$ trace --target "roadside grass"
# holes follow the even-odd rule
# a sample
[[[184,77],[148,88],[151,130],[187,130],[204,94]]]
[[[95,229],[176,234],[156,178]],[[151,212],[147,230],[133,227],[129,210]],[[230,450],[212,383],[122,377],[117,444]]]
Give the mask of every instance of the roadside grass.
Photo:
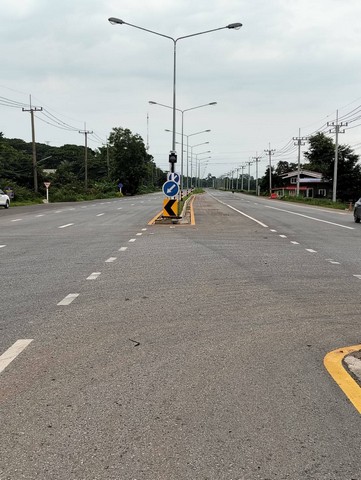
[[[187,200],[193,195],[204,193],[206,191],[202,188],[195,188],[187,195],[183,197],[183,198],[179,203],[178,205],[180,206],[178,208],[179,216],[183,210],[184,205],[186,201]]]

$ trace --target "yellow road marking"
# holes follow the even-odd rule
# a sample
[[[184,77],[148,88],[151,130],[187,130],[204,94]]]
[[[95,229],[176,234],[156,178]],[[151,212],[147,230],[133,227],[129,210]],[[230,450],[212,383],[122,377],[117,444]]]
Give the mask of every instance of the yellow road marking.
[[[194,199],[195,201],[195,196],[193,195],[191,200],[190,203],[190,211],[191,221],[191,225],[195,225],[195,218],[193,205]]]
[[[344,357],[356,351],[361,350],[361,345],[352,346],[341,348],[328,353],[324,358],[324,364],[329,373],[345,394],[349,399],[359,413],[361,414],[361,389],[357,382],[354,380],[344,367],[342,363]]]
[[[148,222],[148,225],[153,225],[158,218],[162,215],[163,211],[162,209],[159,213]]]

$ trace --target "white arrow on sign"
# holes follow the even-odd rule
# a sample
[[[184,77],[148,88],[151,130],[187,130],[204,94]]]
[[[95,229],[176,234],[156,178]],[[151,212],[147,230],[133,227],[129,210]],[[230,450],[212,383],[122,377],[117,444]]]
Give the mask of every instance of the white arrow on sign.
[[[175,188],[177,188],[177,185],[175,184],[173,185],[169,188],[167,190],[167,194],[171,193],[174,189]]]

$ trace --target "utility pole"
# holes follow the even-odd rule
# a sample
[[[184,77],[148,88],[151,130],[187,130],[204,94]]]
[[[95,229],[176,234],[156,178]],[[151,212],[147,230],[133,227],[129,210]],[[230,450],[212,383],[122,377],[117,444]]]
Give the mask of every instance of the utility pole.
[[[271,149],[270,146],[270,142],[268,150],[264,150],[265,153],[268,154],[269,158],[269,192],[271,197],[272,191],[272,171],[271,160],[271,156],[274,155],[275,151],[275,149]]]
[[[343,122],[339,123],[338,120],[338,110],[336,110],[336,122],[327,122],[327,126],[331,126],[335,128],[330,130],[329,129],[329,133],[335,133],[335,146],[334,169],[333,188],[332,201],[336,203],[337,189],[337,183],[338,161],[338,137],[339,133],[345,133],[345,130],[340,130],[340,127],[348,126],[348,122]]]
[[[293,137],[294,143],[294,145],[298,146],[298,168],[296,193],[296,196],[299,196],[300,186],[300,168],[301,150],[301,146],[305,145],[305,141],[307,141],[309,137],[301,137],[301,130],[299,127],[299,136],[297,137]]]
[[[236,170],[236,191],[238,191],[238,190],[239,174],[238,174],[240,167],[237,167]]]
[[[102,143],[104,144],[101,145],[106,146],[106,156],[107,172],[107,176],[109,180],[110,176],[110,169],[109,152],[109,145],[108,140],[106,144]]]
[[[38,190],[37,166],[35,136],[34,112],[38,111],[42,111],[44,109],[41,107],[32,107],[31,102],[31,94],[30,96],[30,108],[28,109],[22,108],[23,113],[24,112],[30,112],[31,116],[31,120],[32,140],[32,145],[33,167],[34,189],[34,190],[37,194]]]
[[[260,155],[259,157],[256,151],[256,156],[254,157],[252,157],[256,163],[256,193],[257,197],[259,195],[258,186],[258,164],[260,161],[262,157]]]
[[[250,190],[250,167],[253,162],[251,160],[245,163],[248,165],[248,193]]]
[[[241,170],[242,168],[241,179],[241,191],[243,191],[244,187],[243,179],[244,180],[243,174],[243,170],[244,170],[246,166],[245,165],[241,165],[240,168]]]
[[[85,138],[85,150],[84,159],[85,177],[84,184],[86,189],[88,186],[88,173],[87,154],[87,138],[88,134],[93,134],[93,131],[90,131],[86,130],[86,123],[84,123],[84,130],[79,131],[80,134],[84,134]]]

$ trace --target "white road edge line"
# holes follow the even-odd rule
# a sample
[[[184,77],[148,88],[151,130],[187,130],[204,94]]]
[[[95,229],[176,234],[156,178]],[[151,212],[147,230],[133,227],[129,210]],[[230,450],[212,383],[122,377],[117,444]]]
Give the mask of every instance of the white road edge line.
[[[68,305],[78,297],[80,295],[77,293],[73,293],[75,294],[70,294],[68,295],[61,301],[57,304],[59,306]]]
[[[271,209],[277,210],[283,212],[299,216],[316,221],[327,224],[336,226],[347,229],[354,230],[354,227],[351,227],[332,222],[320,219],[303,214],[295,212],[289,211],[288,210],[275,207],[267,206],[267,205],[264,207]]]
[[[34,340],[32,339],[22,339],[18,340],[8,349],[0,356],[0,374],[22,351]]]

